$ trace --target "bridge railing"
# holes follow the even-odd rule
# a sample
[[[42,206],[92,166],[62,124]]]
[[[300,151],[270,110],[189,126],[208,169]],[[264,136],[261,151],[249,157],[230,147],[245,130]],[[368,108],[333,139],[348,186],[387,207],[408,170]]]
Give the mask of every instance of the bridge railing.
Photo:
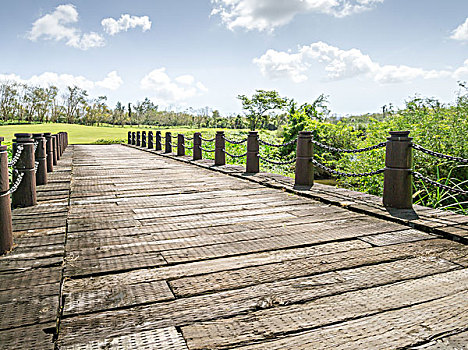
[[[0,254],[7,252],[13,248],[12,219],[11,208],[33,206],[37,204],[36,186],[48,184],[47,173],[53,172],[54,168],[68,144],[68,134],[64,131],[53,135],[50,133],[37,133],[33,134],[25,133],[15,133],[12,148],[12,158],[10,162],[8,160],[8,149],[7,145],[2,145],[4,138],[0,136]],[[10,168],[12,173],[12,183],[10,186]]]
[[[192,160],[202,160],[203,152],[214,153],[214,161],[215,165],[221,166],[226,164],[226,156],[233,158],[245,158],[246,173],[259,173],[261,162],[277,165],[295,164],[295,189],[310,189],[314,184],[314,167],[320,168],[330,174],[345,177],[367,177],[384,173],[383,205],[387,207],[402,209],[411,209],[413,204],[413,177],[445,190],[459,194],[468,195],[468,192],[439,183],[413,170],[413,150],[444,159],[468,164],[468,159],[446,155],[426,149],[419,145],[413,143],[408,131],[391,131],[387,140],[369,147],[358,149],[343,149],[324,144],[314,140],[310,131],[301,131],[296,139],[286,143],[276,144],[262,140],[256,131],[250,131],[246,139],[238,140],[233,140],[226,137],[224,131],[217,131],[214,138],[203,138],[200,132],[195,132],[192,138],[182,134],[173,137],[168,131],[163,138],[158,130],[156,136],[156,150],[162,150],[161,138],[165,139],[165,153],[171,153],[173,148],[177,148],[177,156],[184,156],[186,148],[192,150]],[[358,173],[343,172],[329,167],[314,159],[314,147],[318,147],[334,153],[360,153],[385,148],[385,167],[370,172]],[[296,155],[294,159],[273,160],[261,154],[260,145],[278,148],[286,147],[296,144]],[[246,145],[245,152],[238,154],[232,154],[226,150],[226,143],[237,145]],[[135,133],[129,132],[128,140],[129,144],[138,145],[135,141]],[[192,146],[186,146],[185,141],[191,141]],[[177,138],[177,144],[172,143],[173,138]],[[212,146],[205,146],[203,142]],[[215,142],[214,149],[211,143]],[[139,132],[137,132],[137,141]]]

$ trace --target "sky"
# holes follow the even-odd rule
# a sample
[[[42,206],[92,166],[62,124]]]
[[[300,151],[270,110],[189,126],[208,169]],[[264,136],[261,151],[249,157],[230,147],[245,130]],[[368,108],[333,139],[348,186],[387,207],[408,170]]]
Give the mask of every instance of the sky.
[[[183,110],[192,107],[196,109],[207,106],[224,114],[241,113],[241,104],[236,97],[240,94],[252,95],[256,89],[275,90],[299,103],[312,102],[322,93],[329,96],[329,109],[339,116],[379,112],[384,105],[404,106],[404,101],[416,95],[436,98],[446,103],[455,101],[459,81],[468,81],[468,0],[130,0],[14,0],[0,0],[0,80],[13,80],[42,86],[55,85],[62,89],[74,85],[86,89],[91,97],[106,95],[111,108],[119,101],[125,104],[150,98],[163,109]]]

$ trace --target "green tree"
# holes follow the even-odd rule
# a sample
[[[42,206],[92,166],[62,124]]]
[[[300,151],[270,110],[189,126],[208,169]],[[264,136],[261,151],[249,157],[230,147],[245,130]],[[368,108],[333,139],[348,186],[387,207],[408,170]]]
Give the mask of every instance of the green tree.
[[[237,97],[242,103],[243,108],[250,126],[250,130],[255,130],[266,117],[268,112],[272,113],[276,111],[282,111],[289,103],[289,99],[280,96],[277,91],[257,90],[251,99],[244,95],[238,95]]]

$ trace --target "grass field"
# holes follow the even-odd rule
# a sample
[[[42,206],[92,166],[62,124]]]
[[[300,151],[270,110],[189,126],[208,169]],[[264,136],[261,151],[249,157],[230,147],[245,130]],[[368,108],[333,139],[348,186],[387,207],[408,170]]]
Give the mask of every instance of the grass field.
[[[210,129],[206,128],[200,129],[181,128],[147,127],[131,127],[95,126],[88,126],[72,124],[60,124],[49,123],[45,124],[32,124],[14,125],[0,126],[0,136],[4,137],[7,143],[11,142],[15,133],[33,133],[48,132],[55,133],[63,131],[69,132],[69,144],[88,144],[95,143],[99,140],[113,140],[117,143],[123,140],[126,142],[128,131],[147,130],[160,130],[164,132],[169,131],[173,133],[180,133],[189,134],[199,131],[208,135],[213,135],[217,129]],[[236,133],[241,130],[235,130]]]

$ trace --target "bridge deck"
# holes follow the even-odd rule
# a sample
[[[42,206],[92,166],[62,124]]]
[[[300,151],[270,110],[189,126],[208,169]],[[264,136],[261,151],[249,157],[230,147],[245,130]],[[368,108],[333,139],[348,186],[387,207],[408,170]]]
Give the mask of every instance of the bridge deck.
[[[0,259],[0,349],[54,349],[54,341],[60,349],[328,349],[383,349],[406,348],[431,349],[467,349],[468,340],[468,248],[464,245],[405,226],[291,194],[251,182],[124,146],[80,146],[68,147],[49,184],[40,188],[38,207],[14,210],[15,250]]]

